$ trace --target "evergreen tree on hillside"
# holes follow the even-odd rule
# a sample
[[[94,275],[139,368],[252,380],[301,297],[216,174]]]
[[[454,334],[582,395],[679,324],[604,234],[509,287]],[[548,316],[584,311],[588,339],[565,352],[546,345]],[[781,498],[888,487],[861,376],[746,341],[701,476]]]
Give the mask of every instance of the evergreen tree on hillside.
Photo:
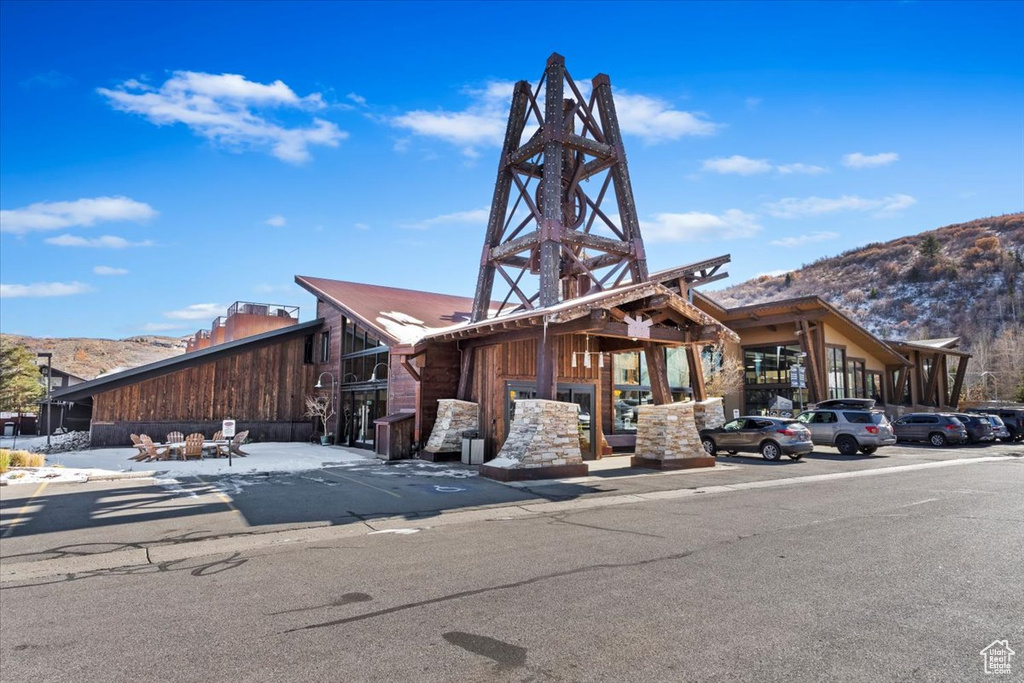
[[[922,241],[919,246],[919,252],[922,257],[926,259],[933,259],[940,253],[941,245],[937,238],[933,235],[927,235]]]
[[[0,348],[0,410],[19,413],[35,411],[35,402],[43,396],[44,390],[39,380],[40,374],[33,354],[25,347],[4,343]]]

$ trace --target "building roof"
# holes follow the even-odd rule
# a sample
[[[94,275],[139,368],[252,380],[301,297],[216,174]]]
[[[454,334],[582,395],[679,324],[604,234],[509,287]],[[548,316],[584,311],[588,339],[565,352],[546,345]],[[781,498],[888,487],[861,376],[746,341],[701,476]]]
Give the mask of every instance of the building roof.
[[[211,361],[223,356],[279,342],[294,336],[311,333],[323,324],[323,318],[304,323],[285,327],[166,359],[120,372],[107,375],[54,391],[51,396],[52,400],[69,401],[77,401],[100,393]]]
[[[846,334],[850,338],[858,341],[867,348],[873,348],[884,362],[888,364],[909,365],[909,361],[888,342],[879,338],[854,321],[842,311],[817,296],[806,296],[747,305],[727,309],[700,292],[694,292],[694,304],[718,318],[727,326],[732,322],[747,321],[757,321],[771,316],[782,317],[792,315],[795,321],[800,315],[817,311],[823,314],[832,326]]]
[[[912,351],[918,351],[928,353],[940,353],[965,358],[970,358],[971,354],[955,349],[959,342],[959,337],[943,339],[906,341],[898,340],[886,340],[886,343],[902,353],[906,353]]]
[[[470,321],[474,300],[470,298],[405,289],[297,275],[295,282],[316,296],[349,313],[380,334],[384,340],[394,345],[414,343],[431,332]]]
[[[949,338],[917,340],[907,340],[906,343],[915,344],[915,345],[949,349],[955,348],[959,345],[960,337],[951,337]]]

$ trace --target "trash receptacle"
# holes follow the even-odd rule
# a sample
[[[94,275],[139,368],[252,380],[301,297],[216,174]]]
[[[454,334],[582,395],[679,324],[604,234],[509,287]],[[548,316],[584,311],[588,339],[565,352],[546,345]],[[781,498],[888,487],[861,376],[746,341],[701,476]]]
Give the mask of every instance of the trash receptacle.
[[[6,437],[13,437],[15,434],[15,422],[5,422],[3,428],[3,435]]]
[[[465,437],[462,439],[461,452],[461,463],[471,465],[478,465],[483,464],[484,458],[484,439],[480,438]]]

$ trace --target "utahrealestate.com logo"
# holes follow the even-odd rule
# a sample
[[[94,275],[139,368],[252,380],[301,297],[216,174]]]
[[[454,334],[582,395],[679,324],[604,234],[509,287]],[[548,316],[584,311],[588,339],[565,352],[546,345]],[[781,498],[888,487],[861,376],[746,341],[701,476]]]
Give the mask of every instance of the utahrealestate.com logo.
[[[984,674],[1011,674],[1011,659],[1016,653],[1009,647],[1008,640],[995,640],[980,652],[984,660]]]

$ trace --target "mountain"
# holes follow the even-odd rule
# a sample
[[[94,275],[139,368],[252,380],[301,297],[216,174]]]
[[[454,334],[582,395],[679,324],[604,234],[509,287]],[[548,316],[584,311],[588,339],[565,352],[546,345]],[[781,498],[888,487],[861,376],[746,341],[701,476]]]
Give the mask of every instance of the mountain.
[[[728,307],[815,294],[850,313],[855,320],[883,338],[909,340],[961,336],[961,349],[972,354],[965,390],[966,399],[1024,400],[1024,213],[1016,213],[951,225],[882,243],[869,244],[833,257],[823,258],[791,272],[775,276],[762,276],[706,295]]]
[[[833,257],[823,258],[788,273],[775,276],[766,275],[708,294],[713,299],[729,307],[771,300],[817,295],[852,314],[854,319],[883,338],[919,339],[961,336],[968,343],[1000,335],[1005,329],[1020,326],[1024,316],[1024,212],[951,225],[886,242],[869,244]]]
[[[7,334],[0,334],[0,344],[5,346],[9,344],[23,346],[34,352],[53,352],[52,366],[84,379],[92,379],[101,374],[115,370],[135,367],[184,353],[185,341],[178,338],[159,336],[139,336],[118,340],[86,338],[38,338]]]

